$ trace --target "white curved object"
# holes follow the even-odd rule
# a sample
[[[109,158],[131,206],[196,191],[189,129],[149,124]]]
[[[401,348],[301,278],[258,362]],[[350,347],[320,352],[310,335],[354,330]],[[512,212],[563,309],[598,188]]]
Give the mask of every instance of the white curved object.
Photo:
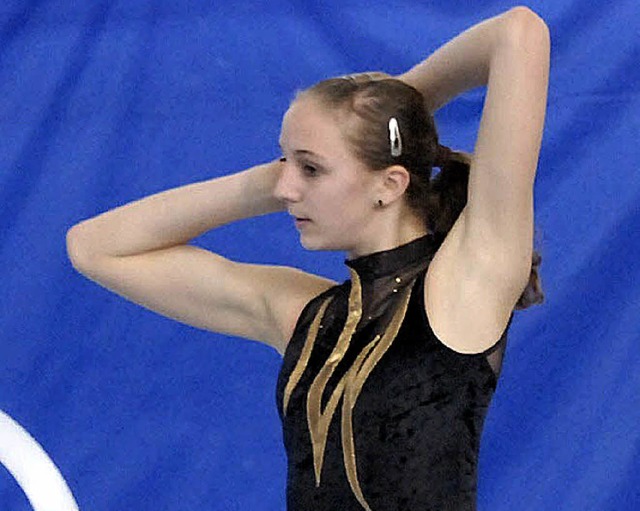
[[[71,492],[59,470],[44,450],[30,434],[8,415],[0,410],[0,461],[13,476],[26,495],[31,505],[35,511],[79,511],[77,505]]]

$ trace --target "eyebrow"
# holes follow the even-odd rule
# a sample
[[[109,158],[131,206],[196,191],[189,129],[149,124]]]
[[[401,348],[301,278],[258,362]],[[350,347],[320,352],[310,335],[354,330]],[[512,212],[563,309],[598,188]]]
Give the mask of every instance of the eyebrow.
[[[307,155],[314,156],[322,160],[324,159],[322,156],[312,151],[304,149],[296,149],[298,150],[294,150],[294,154],[299,155]],[[281,144],[279,141],[279,146],[282,151],[282,144]]]

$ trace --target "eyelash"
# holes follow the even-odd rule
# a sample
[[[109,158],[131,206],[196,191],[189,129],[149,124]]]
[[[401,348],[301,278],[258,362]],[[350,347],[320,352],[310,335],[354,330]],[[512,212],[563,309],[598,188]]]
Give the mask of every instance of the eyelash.
[[[304,164],[303,163],[302,168],[305,173],[310,176],[314,176],[318,174],[318,170],[315,166],[308,164]]]
[[[317,175],[319,171],[319,168],[314,165],[313,165],[306,163],[300,163],[299,165],[303,172],[309,176],[312,177],[318,176]],[[282,156],[279,160],[279,161],[284,163],[288,161],[286,157]]]

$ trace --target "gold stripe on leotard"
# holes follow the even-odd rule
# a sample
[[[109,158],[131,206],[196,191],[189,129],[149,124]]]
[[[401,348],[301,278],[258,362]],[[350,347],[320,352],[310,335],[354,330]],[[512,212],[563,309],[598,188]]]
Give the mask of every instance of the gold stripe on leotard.
[[[382,338],[378,335],[363,351],[347,374],[346,389],[343,396],[342,419],[342,435],[343,457],[347,476],[353,492],[360,503],[367,511],[372,511],[364,497],[358,480],[352,419],[354,405],[366,380],[371,372],[390,347],[397,336],[407,311],[412,286],[408,286],[405,290],[401,301],[389,325]]]
[[[292,393],[302,376],[307,365],[325,312],[333,297],[328,297],[321,305],[309,329],[301,354],[295,367],[290,376],[284,391],[283,404],[283,413],[286,415],[288,404]]]
[[[345,403],[346,395],[354,393],[349,391],[349,387],[352,386],[355,376],[359,371],[366,358],[381,338],[377,335],[359,354],[353,365],[345,376],[345,385],[347,388],[343,397],[342,435],[343,455],[346,473],[351,487],[358,500],[367,511],[372,511],[365,499],[359,484],[357,477],[355,450],[351,417],[345,419]],[[348,425],[345,425],[345,421],[348,420]]]
[[[331,354],[311,385],[307,398],[307,415],[309,430],[312,442],[314,458],[314,466],[316,481],[316,486],[320,486],[320,478],[329,426],[332,417],[343,391],[345,380],[344,375],[334,390],[324,411],[321,410],[321,402],[324,391],[329,380],[335,369],[347,350],[353,335],[362,315],[362,301],[360,280],[356,272],[350,268],[352,281],[348,304],[348,314],[345,325]]]
[[[332,352],[312,383],[307,396],[307,419],[313,450],[316,487],[320,485],[323,460],[330,423],[341,397],[343,398],[341,429],[343,456],[347,477],[355,496],[366,511],[372,511],[363,494],[358,479],[352,418],[355,403],[369,375],[393,343],[405,317],[413,285],[406,286],[396,310],[383,336],[378,335],[363,348],[350,368],[342,377],[334,389],[324,410],[321,410],[321,400],[329,380],[348,349],[354,333],[362,315],[362,292],[360,279],[355,271],[350,268],[352,283],[348,303],[348,315],[344,327]],[[283,409],[285,414],[292,393],[305,370],[323,318],[331,299],[329,297],[320,307],[310,327],[299,359],[285,388],[283,403]]]

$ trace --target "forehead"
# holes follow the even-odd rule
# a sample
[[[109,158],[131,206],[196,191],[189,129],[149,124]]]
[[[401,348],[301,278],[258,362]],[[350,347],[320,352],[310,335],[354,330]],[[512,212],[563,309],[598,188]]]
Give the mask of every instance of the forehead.
[[[326,107],[318,101],[308,97],[301,97],[293,102],[283,117],[280,139],[281,144],[285,147],[297,150],[313,150],[313,148],[331,151],[332,147],[336,152],[347,148],[347,141],[341,127],[344,123],[344,114]]]

